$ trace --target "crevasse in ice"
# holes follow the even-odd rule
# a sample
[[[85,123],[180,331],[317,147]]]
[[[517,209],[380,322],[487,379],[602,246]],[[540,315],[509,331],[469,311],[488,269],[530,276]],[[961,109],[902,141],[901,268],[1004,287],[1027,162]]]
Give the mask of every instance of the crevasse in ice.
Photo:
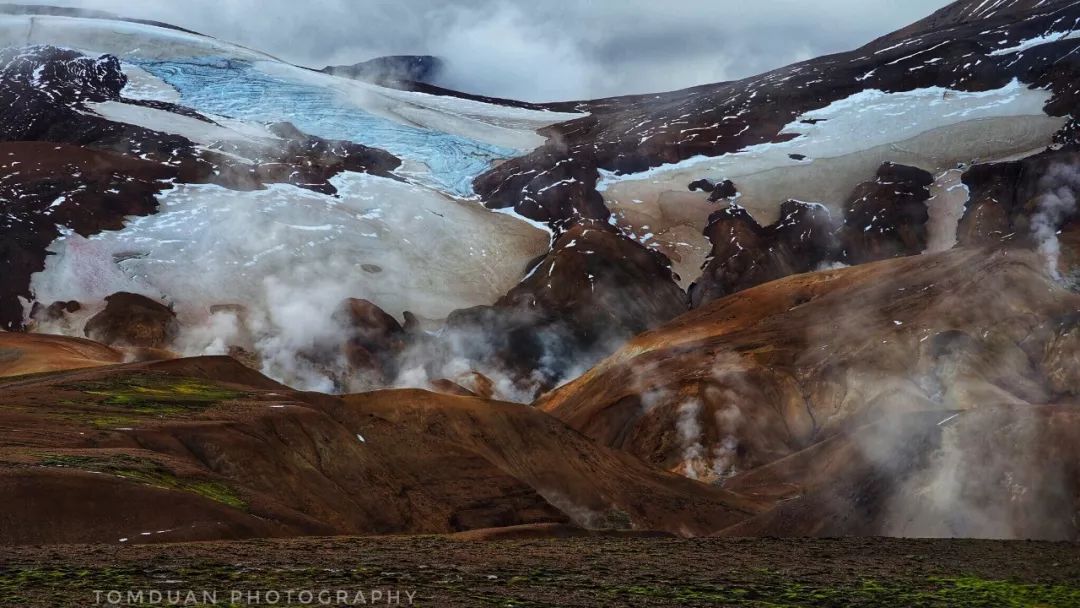
[[[272,76],[261,72],[250,63],[233,59],[201,57],[181,60],[136,62],[139,66],[176,88],[182,97],[182,103],[201,112],[245,120],[264,122],[289,121],[304,132],[326,138],[347,140],[384,149],[404,159],[419,161],[429,168],[432,185],[458,196],[472,196],[472,179],[488,168],[493,161],[515,156],[520,152],[446,133],[402,124],[374,115],[344,101],[333,91],[305,82]]]

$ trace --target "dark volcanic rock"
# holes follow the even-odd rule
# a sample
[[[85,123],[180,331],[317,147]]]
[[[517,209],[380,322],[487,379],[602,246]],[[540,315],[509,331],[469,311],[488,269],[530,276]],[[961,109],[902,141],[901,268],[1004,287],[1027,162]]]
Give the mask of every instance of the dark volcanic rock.
[[[43,270],[47,247],[60,235],[59,227],[66,227],[84,235],[122,227],[124,216],[149,214],[157,209],[155,194],[170,187],[166,180],[177,177],[177,169],[162,164],[79,147],[38,142],[0,143],[0,198],[4,211],[0,216],[0,319],[0,328],[9,330],[22,328],[23,310],[18,298],[33,300],[29,288],[31,274]]]
[[[72,301],[56,301],[46,307],[36,302],[31,311],[31,318],[40,321],[55,321],[64,318],[67,314],[79,311],[82,307],[78,301],[70,300]]]
[[[373,375],[378,379],[391,379],[397,374],[397,359],[405,347],[406,332],[396,319],[368,300],[351,298],[343,302],[335,315],[335,319],[346,331],[344,350],[350,365],[360,372]]]
[[[812,271],[830,258],[836,250],[833,221],[827,209],[822,204],[787,201],[781,207],[781,219],[767,227],[760,226],[746,210],[734,204],[711,215],[704,233],[714,245],[704,267],[702,276],[690,288],[691,305],[695,308],[705,303],[753,286],[794,274]]]
[[[844,249],[843,262],[857,264],[900,256],[917,254],[925,250],[927,237],[926,225],[929,215],[925,202],[931,197],[928,188],[933,182],[933,177],[927,172],[917,168],[885,162],[879,169],[875,180],[858,185],[846,204],[844,223],[839,235]]]
[[[556,224],[573,221],[578,218],[605,220],[611,215],[595,186],[600,178],[595,164],[567,157],[565,147],[557,141],[549,140],[545,145],[533,151],[527,158],[508,161],[502,165],[513,163],[521,170],[509,173],[495,169],[476,178],[473,188],[484,196],[485,203],[490,209],[511,207],[524,216],[535,220]]]
[[[87,337],[109,345],[151,348],[166,348],[175,337],[179,329],[175,314],[171,308],[144,296],[125,292],[119,292],[106,297],[106,309],[91,318],[86,324],[84,332]]]
[[[30,47],[20,49],[11,47],[0,52],[0,63],[3,67],[2,91],[7,95],[16,90],[29,90],[67,104],[118,100],[127,80],[116,57],[106,55],[96,58],[91,58],[74,51],[52,47]],[[24,120],[15,120],[1,125],[3,139],[24,139],[19,135],[45,125],[48,117],[40,117],[35,121],[24,115]],[[25,111],[33,108],[32,100],[25,100],[20,109]]]
[[[1007,243],[1017,246],[1042,248],[1058,273],[1074,282],[1080,271],[1080,154],[1071,146],[1061,150],[1049,150],[1021,160],[972,166],[962,177],[970,193],[970,198],[958,228],[958,243],[965,246]]]
[[[412,82],[431,83],[435,81],[443,67],[442,59],[427,55],[399,55],[380,57],[355,64],[324,67],[321,71],[328,74],[366,81],[382,85],[400,82]]]
[[[700,179],[689,184],[688,189],[692,191],[704,191],[710,193],[708,200],[714,202],[724,199],[730,199],[734,198],[738,195],[738,191],[734,183],[730,180],[726,179],[718,183],[714,183],[707,179]]]
[[[329,140],[305,134],[290,123],[275,123],[268,128],[286,141],[281,148],[272,152],[272,157],[265,163],[257,165],[255,169],[256,178],[262,182],[288,183],[328,194],[336,194],[336,188],[329,183],[329,179],[344,171],[363,172],[384,177],[394,177],[392,172],[402,164],[399,158],[383,150],[347,141]]]
[[[1013,218],[1016,214],[1017,201],[1016,188],[1021,179],[1022,165],[1018,162],[976,164],[964,173],[962,179],[969,192],[969,199],[958,227],[957,238],[960,245],[968,245],[987,244],[1000,241],[1005,235],[1012,231]]]
[[[556,238],[550,252],[533,265],[527,277],[494,305],[456,311],[447,319],[447,327],[454,332],[475,332],[477,337],[468,341],[472,352],[466,354],[469,359],[498,363],[518,378],[530,378],[546,389],[570,370],[607,354],[619,342],[671,319],[687,310],[686,296],[677,285],[666,258],[630,239],[605,222],[582,220],[569,227]]]

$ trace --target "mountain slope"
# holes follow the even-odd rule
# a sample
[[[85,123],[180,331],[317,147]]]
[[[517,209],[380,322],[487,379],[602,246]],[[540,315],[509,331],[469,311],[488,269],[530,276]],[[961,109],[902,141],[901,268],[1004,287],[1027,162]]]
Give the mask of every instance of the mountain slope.
[[[766,504],[697,484],[595,444],[545,414],[526,406],[413,391],[388,391],[342,398],[290,390],[222,356],[117,365],[105,356],[115,351],[81,340],[2,333],[4,373],[30,373],[1,379],[0,427],[5,428],[0,446],[0,488],[5,516],[0,523],[0,544],[53,543],[128,543],[330,534],[440,533],[528,524],[573,522],[593,528],[652,529],[690,535],[713,534],[762,510]],[[99,357],[96,363],[83,358],[56,359],[58,351]]]

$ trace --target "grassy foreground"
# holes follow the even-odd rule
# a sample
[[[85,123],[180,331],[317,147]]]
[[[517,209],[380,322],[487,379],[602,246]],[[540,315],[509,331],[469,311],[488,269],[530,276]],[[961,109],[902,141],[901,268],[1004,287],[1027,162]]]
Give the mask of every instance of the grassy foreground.
[[[110,605],[110,597],[120,605],[315,606],[389,605],[534,607],[539,606],[778,606],[1043,607],[1080,607],[1080,547],[1070,544],[1025,542],[865,539],[813,540],[753,539],[702,539],[698,540],[597,538],[470,542],[441,537],[394,537],[266,540],[169,545],[14,548],[0,559],[0,605],[33,607]]]

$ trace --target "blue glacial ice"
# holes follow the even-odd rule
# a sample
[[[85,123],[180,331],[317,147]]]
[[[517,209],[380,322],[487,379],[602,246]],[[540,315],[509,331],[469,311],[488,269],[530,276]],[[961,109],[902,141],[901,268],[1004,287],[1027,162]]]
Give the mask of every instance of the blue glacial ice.
[[[326,138],[347,140],[384,149],[402,158],[422,162],[430,171],[431,185],[458,196],[473,196],[472,179],[491,166],[493,161],[516,156],[521,152],[437,131],[402,124],[371,114],[339,98],[337,93],[310,83],[272,76],[261,72],[248,62],[230,59],[202,57],[198,58],[164,61],[140,61],[136,64],[179,90],[183,104],[201,112],[256,122],[289,121],[304,132]]]

